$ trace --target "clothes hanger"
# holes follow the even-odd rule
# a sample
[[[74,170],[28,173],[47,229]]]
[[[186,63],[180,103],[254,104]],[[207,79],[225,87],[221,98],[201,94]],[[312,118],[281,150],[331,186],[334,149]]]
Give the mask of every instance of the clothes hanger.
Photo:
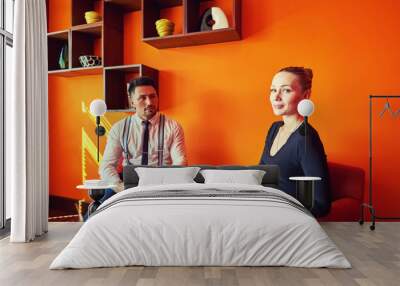
[[[396,116],[398,114],[396,113],[400,111],[400,110],[395,113],[392,111],[388,97],[386,97],[386,102],[382,111],[380,112],[379,117],[381,118],[387,110],[388,111],[390,112],[392,116]]]

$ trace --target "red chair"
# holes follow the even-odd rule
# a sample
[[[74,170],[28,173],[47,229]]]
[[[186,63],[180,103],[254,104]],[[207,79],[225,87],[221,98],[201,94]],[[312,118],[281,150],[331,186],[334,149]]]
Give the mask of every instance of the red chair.
[[[327,216],[317,219],[320,221],[358,221],[360,218],[360,206],[363,201],[364,195],[365,171],[360,168],[329,162],[328,161],[328,166],[330,178],[330,186],[332,199],[332,203],[330,212]]]

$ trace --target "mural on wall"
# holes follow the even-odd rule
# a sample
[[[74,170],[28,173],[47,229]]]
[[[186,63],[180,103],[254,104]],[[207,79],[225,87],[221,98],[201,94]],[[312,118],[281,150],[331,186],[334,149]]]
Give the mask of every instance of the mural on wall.
[[[379,3],[378,14],[376,1],[359,1],[363,9],[344,1],[332,5],[327,2],[294,1],[288,9],[282,9],[282,2],[277,0],[267,1],[243,1],[243,41],[175,49],[158,50],[141,41],[141,12],[127,13],[124,17],[124,34],[123,63],[127,65],[141,63],[160,71],[159,80],[161,100],[160,108],[164,113],[180,122],[184,130],[189,164],[253,164],[259,161],[266,133],[271,123],[279,119],[272,115],[267,98],[271,77],[281,67],[291,65],[308,66],[313,68],[315,76],[312,97],[317,107],[310,123],[318,130],[330,161],[368,169],[368,94],[398,94],[398,65],[396,61],[400,44],[399,38],[389,36],[397,32],[399,20],[391,1]],[[102,75],[76,78],[49,78],[50,134],[50,195],[64,197],[76,201],[82,198],[89,199],[83,191],[76,191],[75,186],[85,178],[90,179],[97,178],[95,119],[87,112],[88,104],[95,98],[102,98],[104,93]],[[374,197],[381,215],[398,216],[400,193],[390,188],[397,183],[386,178],[390,171],[398,170],[397,160],[398,141],[379,136],[384,142],[378,141],[375,164],[383,166],[373,175],[379,193]],[[71,26],[69,19],[69,0],[48,0],[54,4],[50,8],[49,32],[67,29]],[[107,131],[113,123],[125,116],[123,113],[107,113],[101,120]],[[377,131],[393,136],[393,120],[387,118],[388,124],[382,125]],[[231,12],[223,0],[217,3],[229,17]],[[104,150],[106,135],[100,138],[100,154]],[[178,29],[180,17],[171,17]],[[370,51],[378,51],[372,57]],[[374,23],[368,20],[373,17]]]
[[[81,111],[84,118],[89,120],[90,123],[89,128],[87,124],[81,124],[81,133],[80,152],[81,156],[80,161],[80,167],[75,169],[75,173],[81,177],[81,182],[84,182],[85,180],[98,178],[98,167],[103,157],[102,152],[102,148],[99,148],[99,161],[97,161],[97,153],[98,149],[95,135],[96,117],[91,114],[85,101],[81,101]],[[50,203],[50,213],[54,213],[59,214],[60,212],[64,215],[53,215],[49,220],[75,220],[82,217],[90,200],[85,191],[83,197],[79,198],[76,197],[73,199],[74,203],[65,203],[65,205],[61,207],[61,210],[55,210],[53,209],[61,206],[52,206]],[[112,124],[106,115],[101,117],[101,123],[105,130],[105,135],[101,137],[100,141],[104,141],[102,145],[104,146],[109,132],[112,126]],[[59,195],[55,196],[59,198]]]

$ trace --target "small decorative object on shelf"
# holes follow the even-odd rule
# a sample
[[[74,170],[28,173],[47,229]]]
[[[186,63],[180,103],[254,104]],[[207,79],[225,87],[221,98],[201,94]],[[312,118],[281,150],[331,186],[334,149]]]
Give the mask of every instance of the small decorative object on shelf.
[[[60,69],[64,69],[68,68],[68,46],[66,43],[62,48],[60,54],[58,63],[60,68]]]
[[[79,57],[80,64],[84,67],[91,67],[101,65],[102,63],[101,57],[94,55],[83,55]]]
[[[174,30],[174,22],[171,21],[167,19],[160,19],[155,22],[157,32],[160,37],[171,35],[173,34]]]
[[[200,27],[200,31],[205,31],[216,30],[220,29],[229,28],[229,24],[226,16],[222,9],[218,7],[211,7],[205,11],[202,17]]]
[[[88,11],[86,12],[85,13],[85,19],[87,24],[95,23],[96,22],[101,21],[101,19],[102,19],[100,14],[95,11]]]

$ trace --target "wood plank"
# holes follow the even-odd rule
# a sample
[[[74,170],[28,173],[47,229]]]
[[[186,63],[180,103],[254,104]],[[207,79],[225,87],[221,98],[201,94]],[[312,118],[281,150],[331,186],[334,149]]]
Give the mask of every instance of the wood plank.
[[[141,64],[133,64],[131,65],[123,65],[107,67],[105,69],[106,71],[119,70],[129,72],[137,72],[139,73],[142,66]]]
[[[162,37],[158,37],[144,38],[143,42],[147,43],[159,49],[190,46],[209,44],[240,40],[241,38],[240,34],[233,28],[224,29],[209,31],[204,31],[196,32],[185,34],[181,34]]]
[[[50,76],[72,77],[80,76],[95,75],[101,75],[103,72],[103,66],[95,66],[97,67],[93,67],[83,68],[85,67],[80,68],[76,68],[61,70],[57,70],[49,71],[48,74]]]
[[[356,222],[346,223],[321,223],[323,228],[348,258],[352,264],[353,269],[331,269],[319,268],[315,269],[283,267],[145,267],[141,266],[74,270],[48,270],[50,263],[68,243],[79,229],[83,223],[49,223],[49,232],[45,235],[30,243],[23,244],[15,243],[10,244],[7,238],[0,241],[0,285],[122,285],[224,285],[256,286],[271,285],[378,285],[392,286],[398,285],[398,274],[400,270],[400,222],[383,222],[377,223],[377,229],[373,232],[369,230],[368,225],[360,226]]]
[[[76,26],[71,27],[71,30],[74,31],[79,31],[79,32],[92,35],[92,36],[101,37],[102,31],[103,21],[99,21],[99,22],[88,24],[84,24]]]
[[[55,39],[66,40],[67,42],[68,38],[69,30],[63,30],[61,31],[51,32],[47,34],[48,38],[53,39]]]
[[[105,0],[105,3],[108,3],[120,6],[125,12],[130,12],[137,11],[141,9],[141,0]]]

